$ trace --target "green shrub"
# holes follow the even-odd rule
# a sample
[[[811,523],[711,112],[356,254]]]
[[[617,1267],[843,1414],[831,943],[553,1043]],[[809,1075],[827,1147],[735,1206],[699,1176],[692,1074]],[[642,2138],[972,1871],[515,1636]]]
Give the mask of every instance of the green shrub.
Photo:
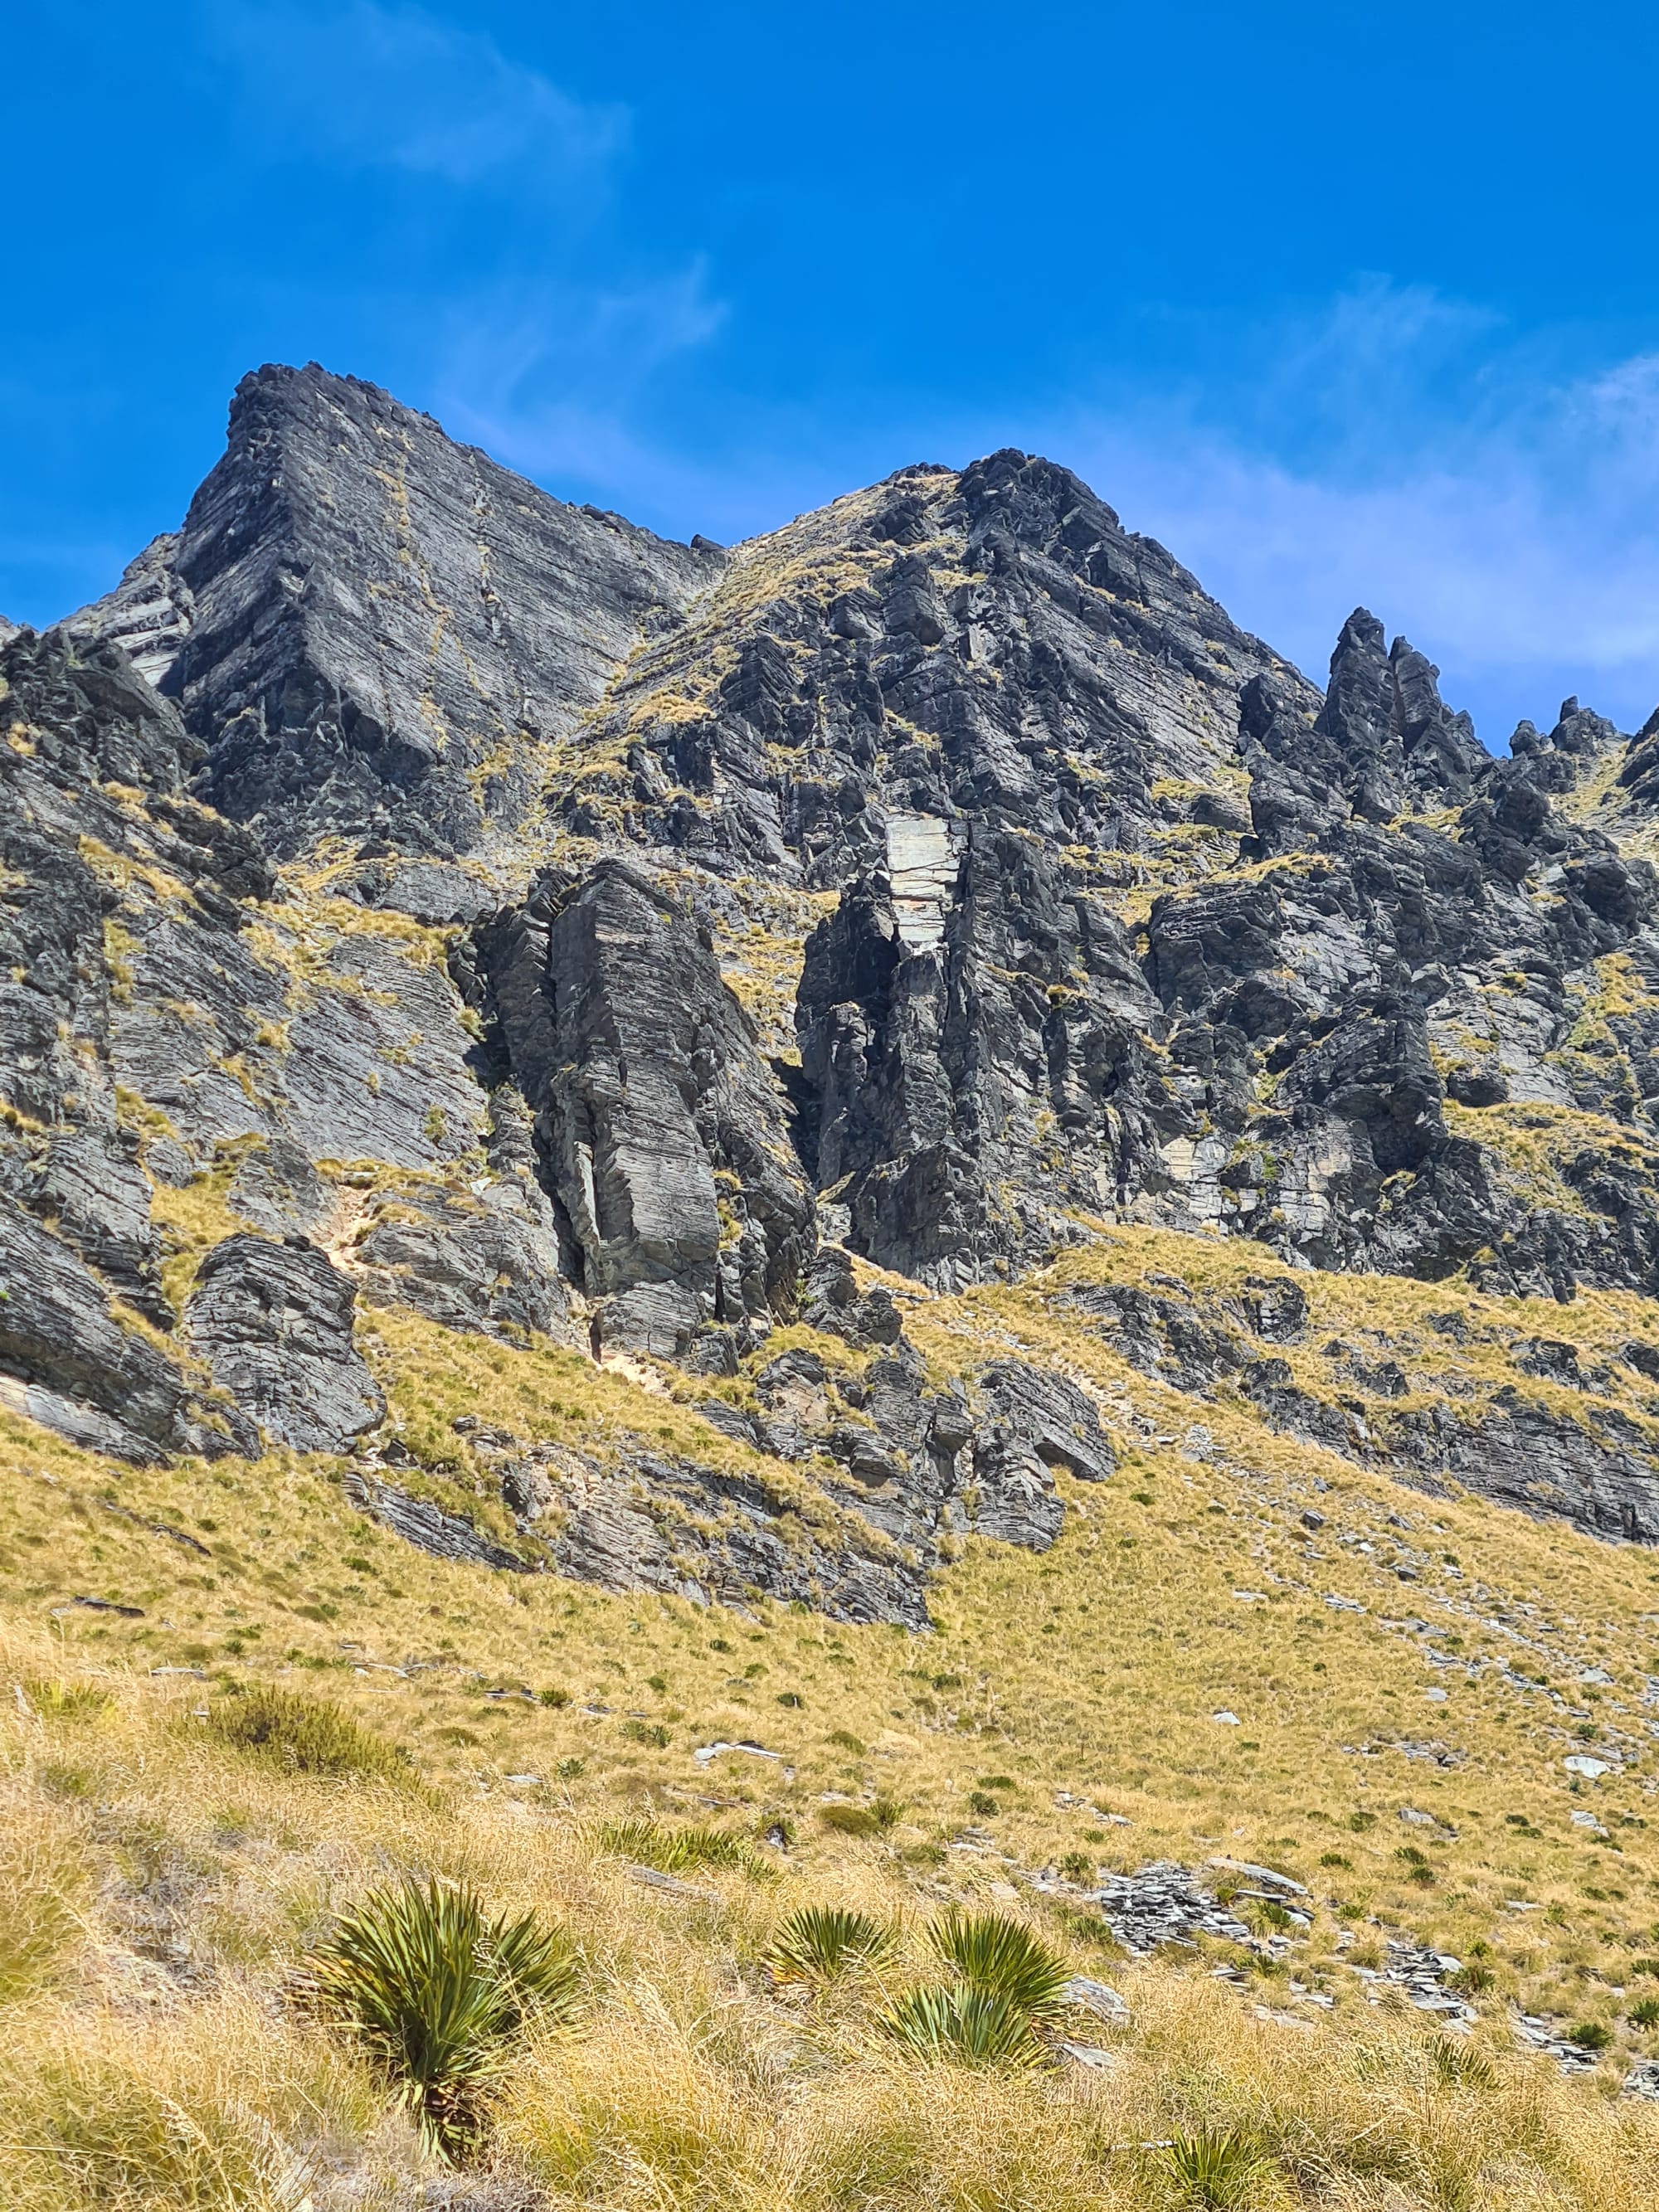
[[[965,1916],[952,1912],[929,1929],[930,1942],[943,1962],[953,1967],[969,1990],[1016,2007],[1025,2018],[1041,2021],[1054,2017],[1063,2010],[1069,1970],[1055,1952],[1018,1921],[994,1912]]]
[[[398,2102],[412,2113],[429,2144],[448,2160],[475,2148],[516,2037],[532,2012],[557,2021],[569,2019],[576,2007],[580,1969],[566,1936],[529,1915],[489,1920],[472,1890],[432,1879],[423,1887],[411,1881],[374,1891],[340,1919],[308,1961],[307,1984],[319,2008],[346,2021],[392,2082]]]
[[[1249,2137],[1235,2129],[1215,2130],[1206,2128],[1177,2136],[1163,2153],[1164,2163],[1176,2191],[1178,2203],[1199,2212],[1230,2212],[1246,2203],[1265,2162],[1260,2148]]]
[[[854,1805],[832,1804],[820,1808],[818,1817],[822,1825],[834,1832],[854,1837],[867,1837],[879,1832],[880,1825],[874,1813],[868,1808]]]
[[[968,1806],[969,1812],[977,1817],[995,1817],[1001,1810],[999,1801],[992,1795],[976,1788],[969,1793]]]
[[[1569,2030],[1569,2039],[1593,2051],[1605,2051],[1613,2040],[1611,2031],[1602,2023],[1586,2021],[1575,2025]]]
[[[774,1980],[779,1984],[828,1982],[842,1975],[878,1967],[890,1961],[896,1951],[896,1934],[860,1911],[810,1905],[793,1912],[783,1920],[767,1954],[766,1964]]]
[[[1628,2015],[1629,2021],[1638,2028],[1646,2031],[1659,2027],[1659,1997],[1650,1997],[1642,2000],[1633,2007]]]
[[[225,1743],[267,1759],[289,1771],[340,1778],[351,1776],[391,1782],[406,1782],[413,1777],[412,1764],[406,1752],[367,1729],[338,1706],[264,1685],[213,1707],[207,1723],[210,1731]]]
[[[748,1864],[751,1854],[741,1839],[725,1832],[702,1826],[666,1827],[648,1820],[636,1820],[605,1825],[600,1831],[600,1841],[605,1850],[665,1873],[708,1867],[737,1868]]]
[[[844,1729],[837,1729],[830,1733],[827,1740],[831,1744],[848,1750],[856,1755],[863,1756],[866,1748],[865,1742],[855,1735]]]
[[[964,1984],[945,1988],[927,1987],[911,1990],[881,2017],[881,2029],[915,2057],[975,2065],[1033,2066],[1044,2056],[1027,2011],[1006,1997]]]
[[[112,1701],[110,1692],[96,1685],[52,1679],[27,1680],[21,1686],[26,1699],[36,1714],[43,1719],[73,1720],[88,1717],[107,1707]]]

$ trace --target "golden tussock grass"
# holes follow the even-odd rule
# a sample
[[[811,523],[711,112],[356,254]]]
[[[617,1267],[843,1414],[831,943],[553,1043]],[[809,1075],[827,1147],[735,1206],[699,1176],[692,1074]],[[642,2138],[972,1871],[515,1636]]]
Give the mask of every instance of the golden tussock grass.
[[[1653,1558],[1454,1494],[1431,1497],[1267,1427],[1255,1407],[1223,1389],[1203,1403],[1135,1371],[1064,1297],[1091,1281],[1182,1280],[1200,1302],[1231,1298],[1274,1264],[1249,1247],[1117,1229],[1033,1280],[907,1307],[907,1325],[937,1376],[1012,1352],[1057,1362],[1095,1395],[1120,1449],[1111,1484],[1061,1483],[1066,1525],[1047,1555],[967,1538],[934,1583],[933,1635],[851,1626],[757,1600],[740,1610],[451,1565],[411,1550],[351,1508],[326,1457],[120,1469],[0,1412],[0,2206],[341,2208],[409,2202],[422,2155],[349,2044],[295,2001],[295,1972],[336,1908],[399,1870],[473,1881],[491,1911],[535,1909],[567,1926],[586,1962],[580,2023],[522,2053],[497,2116],[496,2154],[559,2208],[1093,2209],[1189,2203],[1160,2142],[1236,2130],[1254,2159],[1238,2202],[1413,2212],[1620,2212],[1650,2202],[1659,2119],[1616,2091],[1655,2037],[1632,2018],[1659,1936],[1649,1707],[1659,1585]],[[719,1435],[662,1374],[607,1370],[548,1345],[518,1351],[378,1311],[362,1323],[410,1464],[398,1478],[510,1534],[489,1466],[453,1424],[463,1413],[604,1460],[639,1443],[764,1474],[803,1517],[835,1521],[809,1469],[784,1469]],[[924,1926],[952,1901],[1012,1911],[1129,2001],[1131,2027],[1073,2026],[1109,2063],[1014,2076],[907,2060],[876,2025],[885,1996],[933,1976]],[[1097,1869],[1226,1857],[1273,1863],[1308,1886],[1311,1923],[1285,1962],[1231,1953],[1246,1985],[1216,1981],[1210,1948],[1135,1965],[1116,1954],[1085,1895]],[[1536,1308],[1439,1285],[1301,1275],[1311,1325],[1285,1360],[1310,1394],[1331,1390],[1326,1341],[1404,1350],[1411,1389],[1501,1388]],[[417,1785],[304,1772],[215,1720],[259,1691],[328,1703],[416,1762]],[[811,1901],[857,1907],[906,1930],[896,1965],[820,2000],[775,1990],[763,1960],[779,1919]],[[1478,2066],[1352,1965],[1379,1966],[1390,1937],[1427,1942],[1479,1967]],[[643,1885],[604,1842],[607,1823],[707,1824],[743,1844],[738,1863],[687,1865],[678,1893]],[[1650,1322],[1639,1300],[1587,1297],[1548,1315],[1548,1333],[1607,1363]],[[1571,2081],[1512,2043],[1511,2006],[1609,2038],[1596,2075]],[[758,1741],[777,1758],[690,1756],[711,1741]],[[1584,1747],[1615,1755],[1594,1784],[1562,1765]],[[1526,1382],[1565,1412],[1576,1394]]]

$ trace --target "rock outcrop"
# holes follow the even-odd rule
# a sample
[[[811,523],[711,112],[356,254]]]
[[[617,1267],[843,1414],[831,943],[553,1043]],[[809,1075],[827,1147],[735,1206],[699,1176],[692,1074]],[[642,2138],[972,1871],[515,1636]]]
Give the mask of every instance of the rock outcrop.
[[[370,386],[310,369],[263,368],[237,391],[227,449],[181,523],[60,630],[0,635],[0,1195],[9,1296],[0,1310],[6,1402],[96,1448],[136,1455],[274,1444],[337,1453],[374,1435],[383,1407],[356,1319],[370,1305],[495,1339],[672,1362],[706,1382],[713,1427],[815,1487],[828,1517],[801,1553],[766,1482],[639,1447],[564,1498],[567,1565],[708,1593],[753,1585],[864,1616],[916,1620],[926,1574],[957,1534],[1052,1543],[1068,1484],[1110,1473],[1112,1443],[1079,1382],[993,1343],[943,1384],[905,1334],[906,1299],[1017,1275],[1122,1223],[1250,1238],[1298,1270],[1370,1270],[1566,1300],[1581,1286],[1659,1291],[1659,936],[1651,849],[1659,792],[1656,726],[1629,738],[1576,702],[1489,756],[1422,654],[1361,609],[1344,625],[1322,694],[1062,467],[1007,451],[958,471],[918,466],[728,553],[554,501]],[[1515,1352],[1515,1401],[1437,1414],[1391,1389],[1380,1351],[1325,1390],[1294,1366],[1297,1297],[1280,1268],[1225,1312],[1126,1284],[1067,1310],[1193,1395],[1239,1390],[1276,1426],[1629,1538],[1659,1532],[1645,1414],[1619,1395],[1574,1429]]]
[[[210,747],[204,795],[232,818],[256,823],[271,850],[292,854],[325,835],[394,846],[402,854],[453,856],[517,831],[537,805],[549,743],[568,735],[636,643],[674,621],[724,562],[718,548],[674,546],[611,515],[559,503],[372,386],[308,368],[264,368],[242,381],[232,405],[227,454],[202,485],[177,536],[157,540],[86,623],[128,643]]]
[[[354,1287],[320,1250],[296,1234],[278,1243],[244,1233],[216,1243],[202,1263],[185,1315],[185,1335],[218,1382],[270,1441],[302,1451],[337,1451],[381,1420],[385,1397],[356,1348],[353,1338]]]
[[[533,1114],[544,1176],[558,1211],[574,1279],[594,1305],[595,1341],[634,1346],[672,1358],[687,1349],[704,1323],[744,1328],[793,1308],[814,1242],[815,1204],[791,1142],[781,1093],[759,1054],[752,1024],[720,978],[711,941],[681,902],[630,860],[604,859],[582,879],[544,878],[526,906],[501,915],[477,936],[479,992],[507,1073]]]

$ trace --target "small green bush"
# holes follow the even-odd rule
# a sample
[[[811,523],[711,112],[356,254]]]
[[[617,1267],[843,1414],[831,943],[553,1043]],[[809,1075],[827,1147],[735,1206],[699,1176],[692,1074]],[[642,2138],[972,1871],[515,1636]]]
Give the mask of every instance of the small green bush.
[[[263,1684],[213,1707],[206,1726],[222,1742],[266,1759],[290,1772],[405,1783],[414,1776],[408,1753],[369,1730],[338,1706]]]
[[[567,1937],[529,1915],[488,1920],[475,1892],[432,1879],[423,1887],[411,1881],[374,1891],[341,1917],[309,1960],[306,1985],[319,2008],[347,2021],[392,2082],[398,2102],[411,2112],[432,2148],[453,2161],[475,2148],[516,2037],[532,2013],[556,2021],[569,2020],[576,2008],[580,1970]]]
[[[917,2057],[974,2065],[1034,2066],[1044,2054],[1033,2032],[1030,2014],[1008,1998],[963,1984],[947,1988],[923,1987],[909,1992],[881,2017],[881,2030]]]
[[[1611,2032],[1603,2023],[1586,2021],[1574,2025],[1569,2031],[1569,2039],[1591,2051],[1599,2052],[1607,2050],[1613,2039]]]
[[[810,1905],[788,1915],[781,1924],[765,1960],[773,1980],[781,1984],[828,1982],[844,1974],[876,1968],[890,1962],[896,1952],[896,1934],[860,1911]]]
[[[1640,2001],[1633,2007],[1628,2015],[1629,2021],[1639,2029],[1646,2031],[1659,2027],[1659,1997],[1649,1997]]]
[[[870,1809],[856,1805],[832,1804],[820,1808],[818,1816],[821,1824],[831,1832],[852,1837],[867,1837],[879,1832],[880,1825],[874,1813]]]

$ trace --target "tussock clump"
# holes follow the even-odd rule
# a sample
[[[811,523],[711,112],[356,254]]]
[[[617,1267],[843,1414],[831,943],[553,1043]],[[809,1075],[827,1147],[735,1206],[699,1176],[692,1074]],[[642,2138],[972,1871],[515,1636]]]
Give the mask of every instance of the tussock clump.
[[[664,1872],[677,1873],[697,1869],[719,1868],[752,1871],[758,1864],[748,1846],[739,1838],[726,1832],[697,1826],[672,1827],[643,1819],[606,1824],[599,1830],[600,1845],[606,1853]]]
[[[41,1808],[16,1808],[0,1826],[0,2005],[29,1995],[48,1981],[64,1960],[82,1929],[81,1894],[85,1887],[84,1866],[77,1853],[75,1837]]]
[[[211,1734],[222,1742],[268,1760],[289,1772],[340,1778],[354,1777],[393,1783],[407,1783],[414,1778],[413,1763],[403,1747],[386,1741],[335,1705],[262,1685],[212,1708],[207,1724]]]
[[[42,1719],[71,1721],[89,1718],[106,1710],[112,1703],[111,1692],[95,1684],[56,1677],[30,1679],[20,1686],[27,1705]]]
[[[307,1984],[321,2008],[347,2020],[435,2150],[453,2159],[475,2148],[514,2041],[532,2013],[549,2021],[567,2021],[575,2011],[580,1970],[567,1937],[529,1915],[488,1919],[475,1892],[433,1879],[423,1887],[410,1882],[374,1891],[342,1918],[310,1958]]]
[[[884,1966],[897,1955],[896,1933],[860,1911],[823,1906],[807,1906],[788,1915],[781,1923],[767,1954],[767,1966],[777,1984],[825,1984],[838,1978]]]

